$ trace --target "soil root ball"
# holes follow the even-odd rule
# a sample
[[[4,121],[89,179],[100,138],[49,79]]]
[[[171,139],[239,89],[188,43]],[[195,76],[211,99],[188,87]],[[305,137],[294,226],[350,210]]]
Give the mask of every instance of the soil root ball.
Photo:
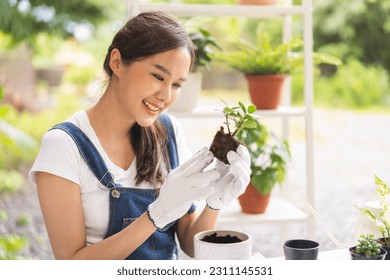
[[[220,130],[215,134],[214,138],[209,150],[212,152],[215,157],[225,163],[225,164],[229,164],[227,157],[227,153],[231,150],[236,151],[240,143],[230,134],[224,132],[224,128],[221,126]]]

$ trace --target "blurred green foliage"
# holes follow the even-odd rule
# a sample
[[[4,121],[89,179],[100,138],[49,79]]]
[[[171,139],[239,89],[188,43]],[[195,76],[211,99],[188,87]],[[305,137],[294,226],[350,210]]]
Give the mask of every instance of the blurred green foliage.
[[[388,72],[383,67],[374,65],[370,66],[366,66],[357,59],[350,58],[340,67],[334,75],[322,75],[318,70],[314,76],[314,90],[316,106],[334,107],[341,108],[358,109],[377,108],[389,106],[390,102],[390,81]],[[298,104],[303,102],[302,92],[304,87],[302,74],[293,75],[292,84],[293,102]]]
[[[2,155],[0,158],[0,199],[2,194],[11,192],[15,192],[19,190],[25,182],[25,178],[22,172],[24,167],[31,165],[37,154],[40,142],[45,132],[53,125],[67,118],[74,112],[82,108],[79,96],[58,92],[55,96],[56,102],[54,106],[48,109],[35,113],[26,111],[19,113],[12,107],[1,103],[1,99],[4,91],[0,85],[0,130],[3,129],[0,134],[0,152]],[[28,238],[12,234],[0,235],[0,259],[20,259],[22,250],[27,246],[29,242]],[[20,226],[26,226],[30,224],[31,220],[29,216],[25,214],[20,214],[16,222]],[[6,221],[8,217],[6,210],[0,209],[0,220]]]
[[[331,46],[335,53],[332,53],[345,60],[352,56],[366,65],[375,64],[380,65],[390,72],[390,53],[387,48],[390,44],[390,0],[356,0],[352,1],[348,0],[323,0],[321,1],[314,1],[314,36],[315,48],[326,48]]]
[[[18,227],[19,226],[23,227],[26,226],[31,223],[31,219],[29,215],[25,214],[20,214],[17,220]]]
[[[11,235],[1,236],[0,234],[0,260],[12,260],[21,259],[20,255],[20,251],[28,244],[28,241],[26,237],[23,237],[15,235]]]
[[[93,80],[96,75],[96,68],[92,66],[87,66],[69,65],[71,66],[67,67],[65,73],[64,72],[63,82],[78,86],[86,86]]]
[[[35,38],[38,34],[45,33],[55,37],[67,38],[75,35],[78,26],[82,26],[93,29],[95,25],[103,20],[105,16],[105,11],[108,5],[103,5],[101,1],[96,1],[87,0],[83,1],[75,0],[60,1],[50,0],[36,0],[32,1],[22,0],[4,0],[0,2],[0,31],[10,36],[10,44],[17,44],[21,42],[26,42],[29,44],[33,44]]]
[[[20,172],[13,170],[1,170],[0,168],[0,194],[8,192],[14,192],[20,189],[21,187],[24,182],[24,177]]]

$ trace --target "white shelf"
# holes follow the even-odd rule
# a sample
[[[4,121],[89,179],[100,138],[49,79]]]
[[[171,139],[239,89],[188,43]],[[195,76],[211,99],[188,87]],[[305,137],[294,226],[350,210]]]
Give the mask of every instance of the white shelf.
[[[280,106],[276,109],[270,110],[257,110],[255,115],[261,118],[278,117],[299,117],[305,115],[305,109],[300,107],[292,107]],[[178,118],[221,118],[222,115],[220,111],[215,110],[215,108],[196,107],[195,109],[189,112],[183,112],[167,111],[171,114]]]
[[[288,15],[296,15],[303,14],[304,10],[302,6],[293,6],[289,7],[279,6],[262,6],[259,10],[259,6],[243,5],[224,5],[202,4],[146,4],[141,2],[139,6],[140,11],[149,11],[156,10],[168,12],[180,16],[191,16],[195,15],[200,16],[233,16],[246,17],[263,18],[278,17]]]
[[[284,199],[279,197],[271,197],[269,205],[266,212],[262,214],[247,214],[242,212],[239,204],[237,200],[233,202],[228,207],[221,210],[220,216],[218,222],[218,227],[223,228],[221,227],[232,225],[246,225],[264,223],[280,223],[303,222],[307,220],[308,214],[301,210],[297,207],[291,203]]]

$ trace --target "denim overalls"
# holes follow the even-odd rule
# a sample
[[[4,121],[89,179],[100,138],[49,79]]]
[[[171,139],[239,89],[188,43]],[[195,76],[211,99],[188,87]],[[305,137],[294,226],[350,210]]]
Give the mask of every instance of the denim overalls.
[[[152,203],[157,197],[159,193],[159,189],[126,188],[114,182],[114,179],[108,170],[104,161],[99,153],[88,137],[75,124],[68,122],[62,122],[51,129],[61,129],[69,134],[76,144],[80,153],[91,170],[100,183],[98,187],[107,192],[109,199],[109,219],[108,230],[105,237],[106,238],[120,231],[136,219],[147,210],[148,205]],[[166,228],[156,230],[146,241],[125,259],[143,260],[150,259],[177,259],[177,248],[175,240],[176,220],[165,227]],[[178,157],[175,137],[171,121],[168,115],[162,114],[159,119],[166,129],[168,137],[168,151],[172,170],[179,165]],[[192,205],[188,213],[194,212],[196,206]]]

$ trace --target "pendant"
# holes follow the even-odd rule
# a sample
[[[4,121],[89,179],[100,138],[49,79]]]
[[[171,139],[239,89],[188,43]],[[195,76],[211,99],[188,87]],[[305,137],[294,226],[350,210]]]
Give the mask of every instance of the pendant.
[[[111,196],[114,198],[119,198],[120,197],[120,193],[117,189],[113,189],[111,192]]]

